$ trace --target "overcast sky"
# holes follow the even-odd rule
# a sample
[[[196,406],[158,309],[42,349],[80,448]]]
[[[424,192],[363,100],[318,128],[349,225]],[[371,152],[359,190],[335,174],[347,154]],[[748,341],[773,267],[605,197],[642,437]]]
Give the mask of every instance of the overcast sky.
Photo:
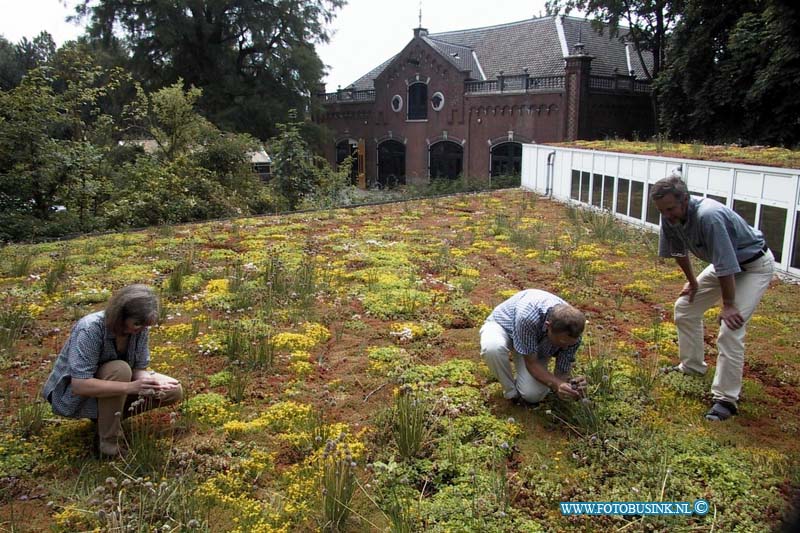
[[[349,0],[348,4],[339,11],[331,27],[333,35],[329,44],[318,46],[318,53],[329,70],[325,80],[329,93],[340,85],[344,87],[402,49],[413,36],[413,28],[418,26],[420,0]],[[432,33],[473,28],[518,21],[544,14],[545,0],[423,0],[422,5],[422,25]],[[32,38],[43,30],[50,32],[58,45],[82,33],[82,28],[66,22],[65,18],[73,11],[64,6],[61,0],[0,0],[0,34],[10,41],[15,43],[23,37]],[[75,0],[70,0],[69,4],[74,6]]]

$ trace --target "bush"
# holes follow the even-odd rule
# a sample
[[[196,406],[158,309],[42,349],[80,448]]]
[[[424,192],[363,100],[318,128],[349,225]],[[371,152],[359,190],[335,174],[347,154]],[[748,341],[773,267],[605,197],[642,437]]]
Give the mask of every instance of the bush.
[[[515,188],[521,186],[521,175],[503,175],[491,178],[490,188],[493,189]]]
[[[449,194],[461,192],[472,192],[482,190],[487,188],[487,182],[485,178],[480,178],[468,176],[460,176],[456,179],[442,178],[433,179],[421,195],[432,195]]]
[[[193,164],[182,157],[169,164],[162,164],[147,156],[141,156],[134,164],[125,166],[116,179],[124,187],[119,195],[105,204],[108,226],[114,228],[137,227],[151,225],[170,224],[250,213],[246,198],[225,189],[214,177],[211,171]]]
[[[319,179],[319,175],[314,157],[308,145],[300,133],[301,122],[292,122],[285,124],[278,124],[279,135],[271,141],[270,146],[273,158],[271,169],[274,188],[286,199],[288,209],[293,210],[297,209],[304,197],[314,191]],[[294,111],[289,114],[295,116]]]

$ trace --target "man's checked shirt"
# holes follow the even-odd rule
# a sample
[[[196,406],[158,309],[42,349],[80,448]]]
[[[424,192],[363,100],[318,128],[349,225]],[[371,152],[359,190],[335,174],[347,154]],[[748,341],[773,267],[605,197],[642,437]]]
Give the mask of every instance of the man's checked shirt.
[[[581,343],[581,339],[574,345],[563,349],[555,346],[550,343],[545,327],[548,311],[554,306],[567,303],[560,298],[545,291],[532,289],[521,291],[500,304],[493,310],[488,319],[494,321],[504,329],[512,340],[513,348],[519,354],[525,356],[535,356],[545,367],[551,357],[555,357],[555,373],[559,375],[568,375],[575,360],[575,354]]]

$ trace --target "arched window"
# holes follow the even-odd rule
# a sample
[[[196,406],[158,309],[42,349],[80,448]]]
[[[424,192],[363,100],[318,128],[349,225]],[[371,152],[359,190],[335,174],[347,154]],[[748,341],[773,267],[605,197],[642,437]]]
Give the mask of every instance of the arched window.
[[[430,179],[444,178],[453,179],[458,178],[461,174],[463,166],[463,148],[460,144],[450,141],[441,141],[431,145],[429,152]]]
[[[398,185],[402,185],[406,183],[405,174],[405,145],[399,141],[393,140],[387,140],[378,144],[378,176],[377,181],[378,186],[382,188],[391,188]]]
[[[352,185],[357,185],[358,166],[357,149],[357,143],[354,141],[349,139],[345,139],[336,144],[336,164],[338,169],[347,157],[352,156],[350,175],[350,180]]]
[[[505,142],[494,146],[491,150],[491,177],[506,176],[520,176],[521,172],[522,144],[515,142]]]
[[[410,85],[408,89],[408,114],[407,118],[410,120],[422,120],[427,119],[427,106],[428,98],[427,96],[428,88],[426,84],[421,82],[417,82]]]

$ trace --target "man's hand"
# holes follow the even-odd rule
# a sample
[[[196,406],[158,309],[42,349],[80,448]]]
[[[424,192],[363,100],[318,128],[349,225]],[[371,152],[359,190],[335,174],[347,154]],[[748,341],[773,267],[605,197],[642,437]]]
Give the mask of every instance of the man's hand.
[[[555,392],[560,399],[565,400],[577,400],[582,396],[578,389],[573,387],[570,382],[564,381],[559,384]]]
[[[745,321],[743,317],[736,306],[732,304],[723,304],[719,317],[720,321],[725,323],[730,329],[735,330],[740,328],[744,325]]]
[[[579,393],[580,397],[586,397],[586,391],[588,384],[586,378],[583,376],[576,376],[569,380],[570,385]]]
[[[688,296],[689,302],[693,302],[696,293],[698,289],[698,285],[696,281],[692,282],[686,282],[682,290],[678,296]]]

